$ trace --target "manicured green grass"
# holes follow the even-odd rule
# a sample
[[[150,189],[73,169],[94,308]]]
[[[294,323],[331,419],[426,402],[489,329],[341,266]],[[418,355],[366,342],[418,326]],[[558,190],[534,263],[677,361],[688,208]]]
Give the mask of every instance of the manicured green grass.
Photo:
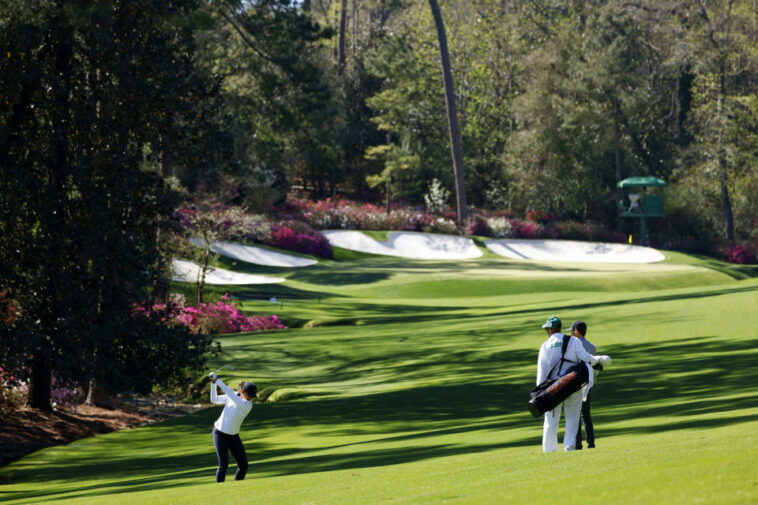
[[[241,432],[252,465],[244,482],[229,480],[220,486],[214,482],[215,458],[209,433],[219,408],[150,426],[104,435],[37,452],[0,471],[0,500],[7,503],[138,504],[377,504],[381,503],[530,504],[758,504],[758,401],[756,331],[758,327],[758,280],[731,266],[682,255],[668,255],[667,262],[650,265],[599,265],[520,262],[491,257],[461,262],[414,261],[369,256],[322,262],[306,269],[275,270],[289,279],[284,285],[230,288],[251,313],[277,313],[293,330],[222,337],[223,353],[209,364],[210,370],[230,361],[237,369],[224,375],[231,385],[242,379],[255,380],[275,401],[256,406]],[[598,448],[571,453],[541,454],[541,422],[526,412],[525,401],[534,382],[538,346],[546,338],[539,325],[556,313],[567,323],[580,318],[589,323],[588,337],[615,361],[601,376],[592,395]],[[294,328],[312,322],[313,328]]]

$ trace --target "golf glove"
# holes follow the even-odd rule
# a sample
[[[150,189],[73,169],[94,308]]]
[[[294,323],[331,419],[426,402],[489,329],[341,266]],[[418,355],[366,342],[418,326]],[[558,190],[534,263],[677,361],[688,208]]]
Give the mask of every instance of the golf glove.
[[[597,356],[598,360],[598,363],[604,367],[606,367],[610,365],[612,360],[610,356],[606,355],[599,355],[601,356]]]

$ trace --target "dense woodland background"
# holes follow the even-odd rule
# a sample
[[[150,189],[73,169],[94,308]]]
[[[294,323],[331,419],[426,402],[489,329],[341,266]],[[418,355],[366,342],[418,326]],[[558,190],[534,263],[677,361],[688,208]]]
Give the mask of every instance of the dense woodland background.
[[[156,336],[150,324],[141,329],[130,314],[134,301],[165,291],[166,251],[177,226],[173,211],[184,202],[218,202],[260,213],[281,205],[292,195],[315,199],[345,196],[361,201],[424,205],[431,188],[456,194],[439,39],[432,13],[438,6],[444,22],[462,149],[462,168],[468,204],[475,209],[523,214],[536,210],[570,220],[621,229],[616,182],[630,176],[652,175],[666,180],[666,217],[657,222],[655,233],[680,249],[704,253],[726,243],[755,241],[758,228],[758,15],[756,0],[439,0],[313,0],[301,1],[0,0],[0,300],[11,300],[24,311],[1,326],[3,366],[30,371],[33,398],[38,406],[49,406],[50,372],[109,385],[108,389],[148,387],[181,372],[175,364],[198,368],[212,343],[171,328]]]

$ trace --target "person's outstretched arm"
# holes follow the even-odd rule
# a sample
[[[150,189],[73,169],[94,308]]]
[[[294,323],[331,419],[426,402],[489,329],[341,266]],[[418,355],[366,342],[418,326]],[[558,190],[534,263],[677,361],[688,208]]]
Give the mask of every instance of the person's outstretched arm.
[[[611,361],[611,357],[604,355],[600,355],[596,356],[592,355],[586,351],[580,341],[575,337],[571,337],[570,345],[574,347],[577,357],[582,361],[588,362],[591,366],[595,366],[599,363],[604,366],[607,366]]]
[[[225,395],[217,395],[217,386],[216,381],[220,385],[224,383],[220,379],[216,379],[211,381],[211,393],[210,397],[211,403],[221,405],[225,405],[227,398]]]

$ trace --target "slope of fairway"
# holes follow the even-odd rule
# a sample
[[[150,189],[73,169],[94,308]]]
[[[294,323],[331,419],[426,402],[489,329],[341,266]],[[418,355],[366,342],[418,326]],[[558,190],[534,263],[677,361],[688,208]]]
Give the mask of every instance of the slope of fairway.
[[[0,471],[0,499],[5,503],[128,504],[271,504],[494,503],[552,505],[557,497],[545,491],[545,480],[561,474],[560,497],[568,503],[609,504],[758,504],[758,393],[754,328],[758,326],[758,279],[735,281],[728,267],[710,268],[695,260],[630,266],[534,264],[529,270],[503,259],[477,259],[472,266],[446,262],[403,262],[388,258],[378,261],[326,262],[288,274],[284,285],[241,287],[245,310],[260,312],[272,306],[266,297],[273,288],[284,301],[275,308],[284,320],[320,319],[337,325],[222,337],[223,352],[209,363],[209,370],[230,362],[237,368],[223,377],[230,383],[252,378],[274,402],[256,405],[241,432],[251,463],[246,481],[214,483],[215,459],[209,433],[218,408],[159,424],[96,437],[34,453]],[[546,338],[540,324],[556,313],[567,323],[580,318],[588,322],[588,338],[614,358],[613,366],[601,374],[592,398],[598,448],[570,453],[541,454],[541,422],[529,414],[524,405],[534,381],[538,346]]]

